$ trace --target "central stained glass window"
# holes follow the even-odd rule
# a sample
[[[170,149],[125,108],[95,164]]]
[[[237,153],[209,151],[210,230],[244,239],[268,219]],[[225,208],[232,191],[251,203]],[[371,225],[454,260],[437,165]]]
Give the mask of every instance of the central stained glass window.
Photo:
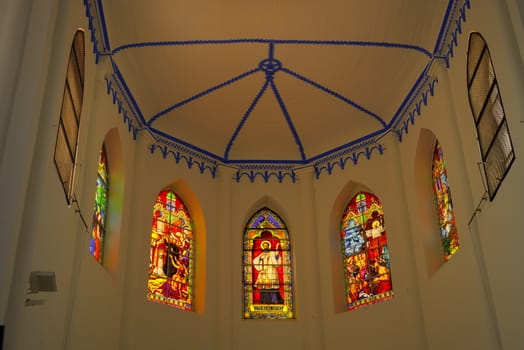
[[[244,319],[294,319],[293,291],[291,257],[291,249],[288,231],[281,218],[268,208],[263,208],[252,216],[245,229],[243,247],[243,257],[244,307]]]
[[[164,190],[157,196],[153,211],[149,272],[147,288],[147,300],[158,302],[186,310],[193,310],[193,223],[190,215],[184,203],[177,194],[170,190]]]

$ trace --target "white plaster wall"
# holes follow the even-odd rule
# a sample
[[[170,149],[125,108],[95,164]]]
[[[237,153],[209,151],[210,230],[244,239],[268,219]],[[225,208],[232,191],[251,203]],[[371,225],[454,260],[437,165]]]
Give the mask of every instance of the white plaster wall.
[[[385,140],[386,149],[382,156],[376,154],[368,161],[363,156],[356,167],[349,160],[345,170],[336,170],[329,176],[324,174],[315,185],[320,259],[323,264],[321,271],[325,281],[322,285],[324,304],[324,326],[326,349],[337,349],[343,344],[353,344],[358,347],[374,349],[425,349],[424,325],[421,312],[419,291],[416,283],[415,264],[411,242],[412,233],[410,229],[408,214],[405,208],[406,200],[403,193],[405,184],[401,177],[398,150],[392,135],[388,135]],[[343,302],[344,292],[344,285],[339,236],[340,222],[344,208],[358,190],[367,190],[378,196],[384,208],[384,218],[391,263],[391,275],[395,299],[348,312],[344,310]]]
[[[465,87],[466,55],[468,35],[472,31],[479,31],[484,37],[490,50],[515,151],[516,160],[497,193],[493,201],[483,204],[472,222],[470,234],[480,242],[480,256],[484,261],[488,289],[492,296],[492,307],[495,311],[493,316],[497,322],[501,345],[505,349],[520,349],[524,347],[524,340],[520,325],[524,323],[524,317],[521,311],[524,307],[521,296],[524,291],[524,281],[518,278],[521,252],[524,241],[522,226],[516,223],[522,214],[522,200],[524,193],[522,182],[524,167],[522,160],[522,150],[524,150],[524,120],[523,116],[524,104],[522,97],[524,89],[523,79],[524,73],[519,53],[519,33],[514,33],[506,4],[502,2],[481,1],[473,4],[460,40],[459,52],[453,61],[449,71],[450,89],[457,116],[457,123],[464,151],[464,163],[468,177],[468,181],[475,206],[479,203],[483,190],[476,164],[481,161]],[[474,214],[471,209],[469,215]]]
[[[475,239],[468,230],[467,224],[474,207],[467,176],[461,142],[457,129],[455,114],[451,105],[446,76],[447,72],[442,66],[435,68],[439,81],[435,88],[435,95],[429,99],[428,105],[416,119],[415,125],[411,126],[401,145],[403,177],[406,183],[412,185],[405,188],[413,234],[414,255],[418,272],[418,282],[422,298],[422,305],[429,349],[456,348],[496,349],[498,346],[497,337],[486,300],[486,293],[478,263]],[[438,219],[433,197],[431,177],[431,163],[435,138],[439,140],[444,154],[451,191],[460,244],[460,250],[446,263],[442,263],[443,259],[440,245]],[[436,238],[436,242],[431,240],[432,234]]]

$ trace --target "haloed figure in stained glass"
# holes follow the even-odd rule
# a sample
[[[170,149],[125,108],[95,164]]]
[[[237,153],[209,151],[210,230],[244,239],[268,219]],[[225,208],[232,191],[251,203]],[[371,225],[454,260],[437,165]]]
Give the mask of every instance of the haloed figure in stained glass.
[[[283,300],[280,294],[280,284],[279,271],[281,263],[281,258],[278,250],[281,242],[276,243],[275,250],[271,250],[271,241],[265,240],[260,244],[261,250],[253,260],[253,266],[257,273],[254,285],[259,290],[260,296],[260,302],[264,304],[283,304]]]
[[[244,319],[294,319],[293,291],[291,257],[291,248],[287,228],[279,216],[268,208],[262,208],[252,216],[247,225],[244,234],[243,272],[244,292]]]

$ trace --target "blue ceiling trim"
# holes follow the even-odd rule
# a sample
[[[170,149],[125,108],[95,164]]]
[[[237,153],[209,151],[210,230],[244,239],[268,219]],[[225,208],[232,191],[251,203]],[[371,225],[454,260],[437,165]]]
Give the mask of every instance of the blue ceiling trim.
[[[159,149],[164,159],[171,154],[175,160],[177,164],[183,159],[190,170],[195,164],[202,175],[207,169],[214,179],[215,177],[218,166],[217,162],[210,162],[206,160],[199,160],[190,155],[188,155],[179,151],[174,151],[165,146],[163,146],[156,144],[152,144],[150,147],[150,153],[153,154]]]
[[[283,113],[287,123],[293,135],[295,142],[297,145],[302,160],[305,161],[306,157],[304,151],[303,146],[293,123],[283,100],[275,84],[273,79],[271,79],[270,84],[273,91],[281,109]]]
[[[95,55],[95,63],[98,64],[100,56],[109,55],[111,51],[109,47],[108,41],[106,41],[107,37],[107,33],[104,33],[105,23],[100,15],[101,9],[98,2],[94,0],[84,0],[84,4],[86,12],[86,16],[88,19],[88,27],[91,33],[91,41],[93,44],[93,52]]]
[[[260,71],[260,68],[257,68],[250,70],[219,84],[201,92],[187,99],[177,103],[154,115],[147,123],[150,126],[154,122],[160,117],[170,112],[175,109],[195,100],[208,94],[221,88],[236,82],[250,75]]]
[[[247,38],[240,39],[208,40],[167,41],[149,42],[140,42],[122,45],[112,50],[112,55],[115,55],[120,52],[125,50],[138,48],[151,47],[176,46],[201,45],[245,44],[266,44],[295,45],[313,45],[346,46],[374,47],[411,50],[421,53],[430,58],[432,56],[430,52],[424,48],[419,46],[399,43],[363,41],[320,40],[297,40],[275,39]]]
[[[455,7],[458,0],[449,0],[445,15],[443,20],[441,26],[435,47],[432,54],[436,54],[440,49],[442,40],[444,40],[445,36],[445,32],[446,32],[449,25],[449,18],[451,11],[452,8]]]
[[[284,171],[273,171],[265,170],[261,171],[249,170],[238,170],[236,173],[236,181],[237,183],[241,181],[242,177],[248,177],[248,178],[252,184],[255,181],[257,177],[261,177],[266,184],[273,176],[277,179],[279,183],[282,183],[287,176],[294,184],[296,181],[296,174],[294,170]]]
[[[233,144],[240,131],[256,106],[266,90],[269,84],[269,80],[265,80],[264,84],[259,91],[250,105],[234,131],[232,136],[226,147],[224,154],[224,160],[226,161],[228,160],[230,151]]]
[[[124,123],[128,125],[128,131],[133,133],[133,139],[136,139],[138,131],[145,129],[138,123],[139,119],[135,110],[133,109],[132,104],[129,103],[127,96],[119,82],[119,81],[114,74],[109,74],[105,76],[106,86],[106,93],[112,97],[112,102],[118,106],[118,113],[122,115]],[[135,122],[139,124],[135,126]]]
[[[178,138],[176,138],[157,129],[150,127],[148,129],[156,141],[183,151],[192,155],[196,157],[200,153],[204,159],[211,159],[214,161],[218,161],[226,163],[226,160],[220,157],[215,154],[195,146],[189,143]]]
[[[410,90],[395,113],[394,116],[387,126],[387,128],[391,128],[394,124],[395,125],[400,116],[404,115],[405,110],[410,106],[418,93],[428,78],[427,75],[427,69],[425,69],[431,65],[431,60],[423,70]]]
[[[458,37],[462,32],[462,23],[466,22],[466,10],[471,8],[470,0],[464,0],[464,2],[459,8],[458,13],[458,17],[453,21],[450,22],[454,24],[454,30],[450,32],[448,43],[442,50],[446,49],[445,53],[440,51],[440,55],[445,56],[446,67],[449,68],[450,66],[450,60],[454,55],[454,47],[458,46]]]
[[[274,166],[278,167],[282,165],[286,166],[287,165],[302,165],[307,164],[307,159],[306,161],[300,160],[290,160],[292,159],[284,160],[281,159],[277,160],[271,160],[265,159],[255,160],[241,159],[239,160],[228,160],[225,164],[236,165],[242,164],[246,165],[250,164],[251,166],[260,165],[265,168],[269,168]]]
[[[281,70],[286,73],[321,90],[324,92],[329,94],[337,98],[359,110],[364,113],[369,115],[376,119],[383,127],[387,126],[385,122],[381,117],[360,105],[349,99],[334,91],[323,86],[322,85],[311,80],[306,77],[299,74],[289,69],[283,67]]]
[[[137,103],[126,82],[117,65],[111,57],[111,63],[115,76],[117,79],[120,87],[125,91],[124,95],[126,100],[130,106],[132,106],[133,110],[136,112],[137,120],[136,120],[141,126],[146,124],[145,119]]]
[[[111,49],[108,33],[106,26],[106,24],[104,12],[103,7],[102,0],[97,0],[98,7],[98,11],[100,19],[101,28],[103,35],[104,43],[104,47],[108,49],[106,50],[110,53]]]
[[[274,43],[272,42],[270,43],[269,44],[269,49],[268,58],[271,60],[275,59],[274,58]]]
[[[466,11],[471,8],[470,0],[460,0],[453,3],[452,18],[447,23],[445,36],[446,40],[442,42],[441,47],[438,51],[439,55],[435,54],[433,58],[423,72],[424,78],[417,91],[406,105],[405,109],[399,108],[398,113],[403,117],[398,119],[392,127],[399,141],[403,142],[404,134],[408,134],[410,125],[414,125],[416,116],[420,116],[421,112],[422,106],[427,106],[429,96],[434,96],[435,85],[439,82],[437,76],[432,79],[427,75],[431,64],[433,64],[435,59],[444,59],[447,68],[450,68],[450,61],[454,54],[454,49],[458,44],[458,37],[462,32],[462,24],[466,22]],[[421,93],[423,87],[425,87],[424,91]]]
[[[161,112],[146,122],[137,104],[115,62],[111,59],[113,72],[105,76],[107,92],[112,98],[134,138],[140,130],[147,129],[158,144],[151,145],[150,152],[154,153],[159,150],[165,159],[171,153],[178,164],[182,159],[189,168],[196,166],[202,174],[207,170],[215,179],[218,164],[233,164],[237,170],[237,181],[246,176],[252,183],[259,176],[267,183],[272,177],[281,182],[288,176],[292,182],[296,181],[296,169],[313,165],[317,179],[323,173],[331,174],[336,167],[344,169],[349,159],[356,165],[363,155],[368,160],[375,153],[382,155],[385,149],[379,141],[388,131],[393,131],[401,143],[410,126],[414,124],[416,116],[421,115],[422,106],[427,106],[429,96],[433,96],[437,77],[429,82],[428,72],[435,59],[443,59],[449,69],[451,59],[454,55],[454,49],[458,44],[458,37],[462,32],[462,25],[466,20],[466,11],[471,8],[471,0],[450,0],[435,46],[433,55],[422,47],[397,43],[358,41],[288,40],[262,39],[207,40],[193,41],[175,41],[136,43],[121,46],[111,51],[103,10],[102,0],[84,0],[96,64],[102,56],[111,56],[128,49],[144,47],[195,45],[212,44],[269,44],[269,58],[260,63],[259,67],[224,82],[170,108],[174,109],[256,72],[263,70],[268,77],[281,70],[329,94],[374,117],[383,125],[382,129],[312,158],[299,160],[228,160],[164,133],[150,126],[156,119],[169,111]],[[431,58],[428,63],[388,125],[377,115],[339,94],[297,73],[282,67],[280,61],[274,59],[274,51],[277,44],[282,45],[320,45],[365,46],[414,50]],[[271,84],[276,97],[284,107],[283,112],[300,148],[300,141],[289,116],[275,84],[270,79],[266,79],[266,85]]]
[[[377,143],[379,139],[383,137],[388,130],[384,129],[383,130],[379,130],[364,136],[360,138],[346,144],[338,147],[334,149],[311,158],[306,161],[306,163],[310,163],[321,164],[328,162],[341,156],[355,151],[355,150]]]
[[[435,84],[438,83],[438,79],[436,76],[433,80],[426,85],[426,89],[418,96],[419,100],[415,103],[410,105],[411,109],[407,115],[409,117],[404,119],[402,123],[400,123],[400,128],[394,130],[398,138],[399,142],[403,142],[403,133],[407,134],[409,130],[409,124],[414,125],[415,121],[415,116],[421,116],[422,105],[427,106],[429,96],[434,96]],[[399,126],[397,124],[396,128]]]
[[[351,160],[355,166],[363,155],[367,160],[371,159],[372,154],[378,152],[381,156],[384,152],[385,148],[380,144],[376,144],[365,148],[364,150],[352,152],[349,156],[345,157],[341,157],[338,159],[321,165],[317,164],[314,165],[314,169],[316,178],[318,179],[324,170],[330,175],[331,175],[335,167],[339,167],[343,171],[349,159]]]

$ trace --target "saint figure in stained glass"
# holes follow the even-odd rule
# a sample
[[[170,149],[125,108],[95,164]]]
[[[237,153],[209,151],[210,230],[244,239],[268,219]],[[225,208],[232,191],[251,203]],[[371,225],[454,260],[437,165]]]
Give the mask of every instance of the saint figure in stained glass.
[[[291,255],[288,233],[284,224],[278,216],[267,208],[263,208],[254,215],[249,221],[244,234],[244,318],[289,319],[294,317],[292,286]]]
[[[346,299],[349,311],[363,306],[392,298],[393,294],[390,266],[390,260],[383,215],[382,205],[376,196],[366,192],[359,192],[350,202],[346,208],[342,218],[341,233],[342,252],[344,259],[344,268],[346,280]]]
[[[433,157],[432,175],[433,177],[433,189],[435,196],[440,228],[440,234],[444,255],[444,260],[447,261],[459,250],[459,242],[451,195],[451,192],[447,176],[446,166],[441,147],[438,141],[437,141],[434,148]]]
[[[103,146],[99,157],[97,175],[95,196],[93,220],[89,248],[90,253],[98,262],[102,263],[103,253],[103,246],[106,230],[106,216],[108,204],[109,179],[107,161],[105,150]]]
[[[158,195],[153,210],[149,273],[147,296],[148,300],[164,303],[185,310],[192,310],[193,272],[193,225],[191,217],[183,201],[172,190],[164,190]]]

